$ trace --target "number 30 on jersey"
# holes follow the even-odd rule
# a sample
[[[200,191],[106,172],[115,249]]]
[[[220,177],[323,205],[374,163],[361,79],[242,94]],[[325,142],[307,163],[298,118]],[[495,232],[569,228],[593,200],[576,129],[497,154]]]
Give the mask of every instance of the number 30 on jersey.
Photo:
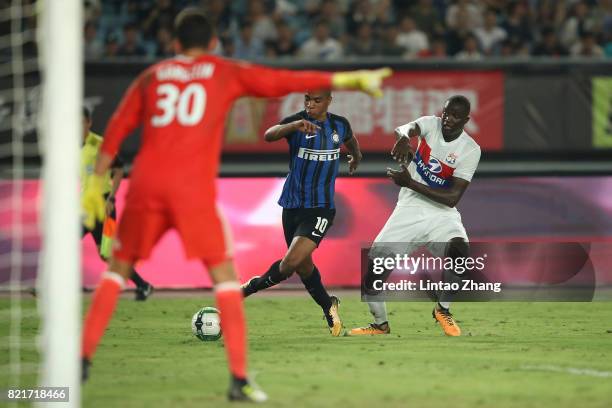
[[[157,90],[158,99],[157,102],[157,108],[161,110],[161,114],[151,117],[151,125],[155,127],[164,127],[176,120],[181,126],[192,126],[198,124],[201,120],[205,111],[206,99],[206,92],[204,87],[198,83],[190,83],[182,92],[176,85],[168,83],[158,85]]]

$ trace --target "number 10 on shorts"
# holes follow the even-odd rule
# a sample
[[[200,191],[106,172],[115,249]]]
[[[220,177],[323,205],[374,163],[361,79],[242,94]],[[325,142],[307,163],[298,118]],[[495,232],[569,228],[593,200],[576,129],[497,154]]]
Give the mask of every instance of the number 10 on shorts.
[[[324,234],[326,229],[328,225],[328,220],[325,218],[321,217],[317,217],[317,221],[315,226],[315,230],[319,231],[322,234]]]

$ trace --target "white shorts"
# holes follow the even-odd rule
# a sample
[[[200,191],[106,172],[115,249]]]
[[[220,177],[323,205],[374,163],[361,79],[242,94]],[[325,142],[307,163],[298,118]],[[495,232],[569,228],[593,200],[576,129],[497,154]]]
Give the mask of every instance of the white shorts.
[[[412,207],[396,206],[393,212],[374,241],[373,248],[378,247],[382,248],[383,243],[392,244],[391,246],[385,245],[387,256],[390,248],[394,254],[403,253],[409,254],[419,247],[425,245],[434,256],[443,256],[447,242],[454,238],[462,238],[467,242],[468,238],[459,213],[455,211],[446,211],[432,210],[425,207]],[[377,257],[382,254],[376,251]]]

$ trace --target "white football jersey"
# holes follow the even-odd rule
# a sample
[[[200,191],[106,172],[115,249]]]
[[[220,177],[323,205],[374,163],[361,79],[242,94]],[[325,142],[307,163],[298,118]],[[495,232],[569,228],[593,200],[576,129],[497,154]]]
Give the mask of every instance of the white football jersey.
[[[434,188],[448,188],[452,182],[452,177],[458,177],[470,182],[478,165],[481,153],[479,145],[464,131],[457,139],[447,143],[444,139],[442,133],[442,121],[440,117],[432,116],[423,116],[413,122],[400,126],[396,130],[399,134],[407,136],[412,123],[416,123],[421,130],[415,155],[408,167],[411,177],[416,181]],[[404,186],[400,191],[397,206],[411,206],[428,207],[439,210],[456,212],[457,210],[436,202]]]

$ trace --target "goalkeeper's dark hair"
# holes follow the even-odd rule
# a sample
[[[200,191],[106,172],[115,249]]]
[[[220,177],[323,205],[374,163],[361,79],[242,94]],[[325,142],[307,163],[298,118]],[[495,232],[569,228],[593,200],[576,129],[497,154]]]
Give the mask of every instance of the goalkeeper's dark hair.
[[[91,121],[91,111],[88,107],[84,106],[83,107],[83,117],[89,121],[90,119]]]
[[[174,31],[177,38],[183,49],[196,48],[207,48],[214,35],[214,29],[212,24],[205,14],[203,10],[194,7],[190,7],[183,10],[176,16],[174,24]]]

